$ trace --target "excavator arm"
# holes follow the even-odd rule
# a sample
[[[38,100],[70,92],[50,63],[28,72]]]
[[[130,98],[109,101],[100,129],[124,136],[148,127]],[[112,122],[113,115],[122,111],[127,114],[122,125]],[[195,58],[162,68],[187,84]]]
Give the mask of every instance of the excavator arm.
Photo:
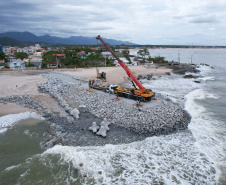
[[[145,89],[138,79],[136,78],[130,70],[125,64],[124,62],[120,60],[112,50],[107,45],[100,36],[99,34],[96,38],[96,39],[100,40],[109,51],[114,56],[121,66],[125,71],[127,74],[131,79],[132,83],[134,82],[139,88],[140,89]]]

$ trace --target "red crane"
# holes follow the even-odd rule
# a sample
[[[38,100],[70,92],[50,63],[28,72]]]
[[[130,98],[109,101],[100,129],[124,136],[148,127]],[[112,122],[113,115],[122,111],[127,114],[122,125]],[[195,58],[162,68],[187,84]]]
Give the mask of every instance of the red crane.
[[[140,89],[145,89],[138,79],[136,78],[130,70],[124,63],[124,62],[120,60],[110,48],[110,47],[107,46],[107,45],[100,36],[99,34],[96,38],[97,40],[98,38],[111,53],[117,60],[122,67],[126,72],[129,77],[131,78],[132,82],[134,82],[139,88]]]

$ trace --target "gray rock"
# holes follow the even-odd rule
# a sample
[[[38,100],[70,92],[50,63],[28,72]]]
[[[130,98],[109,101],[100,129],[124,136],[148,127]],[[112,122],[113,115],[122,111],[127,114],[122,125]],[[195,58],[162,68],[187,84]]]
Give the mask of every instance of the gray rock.
[[[80,105],[79,108],[80,112],[84,112],[82,113],[88,112],[88,110],[86,106],[87,105]]]
[[[67,119],[69,123],[73,123],[75,121],[73,117],[71,116],[67,116]]]

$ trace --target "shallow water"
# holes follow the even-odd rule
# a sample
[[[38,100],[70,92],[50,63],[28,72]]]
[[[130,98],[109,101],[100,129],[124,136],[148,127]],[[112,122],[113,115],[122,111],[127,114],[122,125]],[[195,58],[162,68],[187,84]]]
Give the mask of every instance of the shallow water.
[[[10,129],[6,132],[0,134],[0,160],[1,158],[0,167],[0,184],[17,184],[18,180],[23,176],[26,171],[24,171],[24,166],[29,160],[31,158],[35,155],[44,151],[41,147],[41,143],[44,142],[43,137],[43,133],[47,127],[46,123],[40,120],[30,118],[28,119],[19,121],[14,127]]]

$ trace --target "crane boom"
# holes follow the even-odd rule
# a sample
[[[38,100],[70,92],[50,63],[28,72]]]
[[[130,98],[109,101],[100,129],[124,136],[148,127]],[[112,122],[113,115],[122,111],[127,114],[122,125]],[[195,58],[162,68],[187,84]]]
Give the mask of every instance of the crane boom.
[[[126,72],[129,77],[131,78],[132,82],[134,82],[139,88],[140,89],[145,89],[138,79],[137,79],[127,66],[125,65],[123,61],[121,61],[111,49],[107,45],[100,36],[99,34],[96,38],[97,40],[98,38],[111,53],[116,59],[122,67]]]

